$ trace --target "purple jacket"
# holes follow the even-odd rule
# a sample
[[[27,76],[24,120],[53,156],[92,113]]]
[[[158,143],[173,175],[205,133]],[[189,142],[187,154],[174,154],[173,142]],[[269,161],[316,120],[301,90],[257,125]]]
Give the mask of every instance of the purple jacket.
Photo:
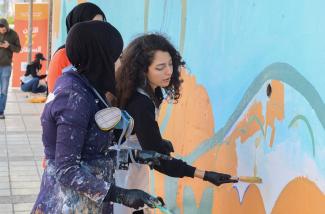
[[[40,192],[34,206],[32,213],[39,211],[46,213],[101,213],[103,206],[103,200],[108,192],[110,186],[114,181],[113,177],[114,167],[113,158],[108,155],[108,149],[112,144],[113,137],[111,132],[105,132],[100,130],[97,126],[94,119],[95,113],[105,107],[93,91],[88,81],[76,72],[71,71],[65,73],[62,77],[57,80],[56,87],[54,91],[55,98],[46,104],[41,119],[43,131],[43,142],[45,155],[48,164],[43,174]],[[111,206],[105,213],[112,213]]]

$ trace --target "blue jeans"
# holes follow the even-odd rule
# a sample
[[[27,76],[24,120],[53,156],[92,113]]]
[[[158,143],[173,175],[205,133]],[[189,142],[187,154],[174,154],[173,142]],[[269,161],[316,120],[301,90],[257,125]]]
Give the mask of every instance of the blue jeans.
[[[7,97],[9,84],[11,74],[12,66],[0,66],[0,114],[3,114],[6,106]]]
[[[21,85],[21,90],[25,92],[40,93],[42,93],[46,91],[47,89],[47,87],[42,85],[39,86],[39,78],[35,77],[33,79],[28,82]]]

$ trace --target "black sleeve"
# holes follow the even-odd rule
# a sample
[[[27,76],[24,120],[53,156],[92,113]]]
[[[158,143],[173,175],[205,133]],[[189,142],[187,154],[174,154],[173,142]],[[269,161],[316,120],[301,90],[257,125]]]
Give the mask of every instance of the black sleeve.
[[[164,148],[158,124],[155,119],[155,109],[154,105],[151,100],[143,95],[137,95],[136,98],[131,101],[126,109],[129,113],[134,119],[135,124],[134,128],[136,135],[143,150],[149,150],[158,152],[162,154],[170,153],[169,148]],[[188,165],[184,161],[176,159],[162,161],[160,166],[154,168],[158,171],[169,176],[176,177],[183,177],[185,176],[190,177],[194,177],[195,167]]]
[[[162,165],[158,166],[155,166],[154,169],[166,175],[173,177],[179,177],[181,178],[185,176],[186,177],[194,177],[194,175],[196,168],[179,159],[172,158],[174,159],[170,160],[161,160],[160,163]]]
[[[138,139],[143,150],[149,150],[158,152],[165,155],[166,152],[162,145],[162,139],[159,128],[158,124],[155,119],[155,109],[154,105],[151,100],[143,95],[137,95],[136,98],[131,101],[126,109],[133,118],[135,123],[134,130]]]
[[[8,42],[10,43],[9,48],[12,52],[16,52],[16,53],[20,52],[21,48],[21,46],[18,34],[14,31],[12,31],[14,35],[12,36],[14,37],[13,41],[10,42],[12,43]]]

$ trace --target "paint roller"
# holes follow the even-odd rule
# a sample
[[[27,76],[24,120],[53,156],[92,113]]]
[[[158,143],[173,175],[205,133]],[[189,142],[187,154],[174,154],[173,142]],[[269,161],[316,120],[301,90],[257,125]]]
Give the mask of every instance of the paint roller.
[[[234,180],[235,180],[248,183],[262,183],[262,179],[260,177],[252,176],[242,176],[236,177],[238,176],[232,176],[231,179]]]

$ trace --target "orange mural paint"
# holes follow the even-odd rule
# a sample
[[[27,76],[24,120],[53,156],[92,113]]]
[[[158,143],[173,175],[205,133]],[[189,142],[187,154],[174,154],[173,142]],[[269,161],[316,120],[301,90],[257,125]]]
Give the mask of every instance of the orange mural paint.
[[[286,213],[303,214],[323,214],[325,211],[325,196],[320,190],[315,183],[311,181],[306,178],[301,177],[293,180],[286,185],[282,191],[275,204],[272,211],[272,214],[282,214]]]

